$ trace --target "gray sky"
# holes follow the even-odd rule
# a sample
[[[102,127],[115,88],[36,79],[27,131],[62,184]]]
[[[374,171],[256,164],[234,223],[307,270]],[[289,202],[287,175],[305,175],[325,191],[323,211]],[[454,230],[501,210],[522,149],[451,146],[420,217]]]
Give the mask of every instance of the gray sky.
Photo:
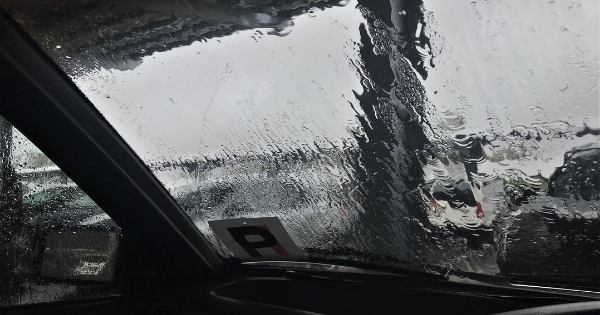
[[[351,136],[345,128],[355,123],[354,114],[347,101],[354,101],[353,90],[361,91],[358,75],[349,60],[357,58],[357,48],[352,41],[359,41],[358,27],[364,19],[352,4],[345,7],[336,7],[297,17],[289,35],[283,37],[267,34],[267,30],[260,30],[264,35],[251,30],[154,54],[143,59],[143,63],[133,70],[124,71],[103,69],[74,79],[77,84],[141,157],[147,160],[164,156],[176,158],[219,153],[225,150],[240,154],[261,153],[272,145],[295,148],[314,141],[323,142],[326,138],[334,141]]]
[[[581,138],[557,137],[558,133],[581,129],[584,123],[593,128],[600,128],[600,109],[599,82],[600,63],[599,42],[600,37],[598,1],[590,0],[568,1],[540,1],[536,0],[518,1],[425,0],[426,20],[433,47],[435,67],[424,84],[436,119],[443,122],[445,116],[460,115],[465,119],[462,128],[452,131],[439,124],[439,132],[449,136],[461,134],[480,134],[507,135],[514,129],[524,132],[543,132],[542,141],[517,139],[493,142],[495,148],[485,147],[489,154],[503,155],[508,150],[519,152],[521,158],[482,165],[480,172],[501,172],[506,169],[517,168],[530,175],[540,172],[548,177],[557,166],[563,165],[563,154],[574,147],[598,142],[598,137],[589,135]],[[527,149],[518,148],[522,142]]]
[[[101,70],[73,79],[143,159],[153,161],[158,157],[176,158],[219,154],[223,151],[240,154],[259,154],[276,144],[283,149],[298,148],[304,144],[349,138],[348,127],[357,124],[348,101],[354,101],[352,90],[360,92],[359,77],[349,61],[357,59],[358,27],[364,20],[354,1],[344,7],[335,7],[296,17],[290,34],[284,37],[257,33],[251,30],[154,54],[144,58],[142,64],[133,70]],[[540,172],[547,177],[563,160],[563,154],[574,147],[598,142],[598,137],[558,138],[557,134],[579,129],[585,124],[599,128],[599,33],[597,1],[527,1],[511,2],[456,0],[426,0],[424,4],[427,25],[426,30],[432,41],[435,67],[424,84],[430,103],[429,114],[438,134],[450,139],[459,134],[486,134],[505,137],[515,129],[525,133],[543,133],[542,140],[498,139],[485,151],[501,161],[483,163],[481,170],[487,172],[502,172],[507,169],[518,168],[529,174]],[[448,129],[445,118],[461,116],[464,123],[455,130]],[[504,157],[510,151],[514,158]]]

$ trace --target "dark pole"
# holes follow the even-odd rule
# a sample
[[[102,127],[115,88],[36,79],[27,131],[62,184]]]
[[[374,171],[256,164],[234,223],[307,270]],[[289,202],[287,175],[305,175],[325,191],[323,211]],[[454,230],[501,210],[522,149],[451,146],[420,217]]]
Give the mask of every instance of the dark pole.
[[[23,215],[21,207],[22,201],[22,191],[20,181],[13,166],[11,164],[12,156],[13,134],[13,126],[5,119],[0,116],[0,224],[0,243],[10,241],[10,237],[23,223]]]
[[[12,126],[7,120],[0,116],[0,161],[1,165],[0,172],[2,175],[0,186],[3,191],[6,181],[5,174],[9,174],[6,171],[10,165],[10,159],[12,147]]]

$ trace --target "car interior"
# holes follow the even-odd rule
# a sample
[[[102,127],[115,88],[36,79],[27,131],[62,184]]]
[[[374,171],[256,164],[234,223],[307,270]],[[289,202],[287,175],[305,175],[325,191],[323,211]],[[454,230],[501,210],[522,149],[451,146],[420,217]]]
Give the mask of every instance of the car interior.
[[[576,0],[570,4],[527,1],[504,4],[476,0],[464,4],[422,0],[363,1],[211,0],[161,1],[0,1],[0,314],[600,314],[600,229],[598,216],[600,196],[598,8],[596,1]],[[466,107],[474,116],[453,115],[435,100],[476,98],[482,100],[512,84],[543,101],[560,99],[560,105],[532,101],[513,110],[513,124],[498,123],[499,134],[478,127],[511,109],[497,100]],[[557,27],[555,40],[539,34],[531,41],[554,42],[554,53],[516,39],[538,26],[568,20]],[[460,26],[443,31],[441,26],[479,23],[486,27],[475,34],[490,46],[478,47]],[[462,62],[459,45],[465,45],[474,56],[490,51],[490,57],[472,61],[482,72],[469,73],[471,65]],[[520,111],[535,112],[548,111],[547,126],[538,119],[523,128],[518,119]],[[507,71],[486,90],[486,69],[497,66]],[[450,88],[451,83],[466,90],[458,93],[429,89],[429,84]],[[522,68],[500,64],[510,57],[523,63]],[[581,60],[574,61],[567,46],[579,48]],[[544,90],[546,80],[560,84],[552,93]],[[586,40],[560,29],[594,35]],[[542,56],[561,56],[554,67]],[[532,73],[548,67],[555,76]],[[481,90],[468,91],[471,78]],[[455,125],[471,118],[472,126]],[[518,29],[502,29],[505,22]],[[541,17],[527,15],[537,9]],[[473,19],[463,21],[461,11]]]

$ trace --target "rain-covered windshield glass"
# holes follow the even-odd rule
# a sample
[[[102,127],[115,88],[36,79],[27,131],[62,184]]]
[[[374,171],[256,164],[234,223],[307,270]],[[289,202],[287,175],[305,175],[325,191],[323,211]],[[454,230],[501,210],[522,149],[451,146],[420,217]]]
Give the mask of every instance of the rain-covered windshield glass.
[[[445,275],[484,275],[492,278],[595,286],[600,267],[596,262],[600,241],[599,13],[597,0],[543,1],[352,0],[332,1],[250,0],[119,1],[0,0],[2,5],[70,77],[145,162],[219,254],[230,259],[233,255],[207,223],[219,219],[277,217],[300,249],[314,261],[417,270]]]

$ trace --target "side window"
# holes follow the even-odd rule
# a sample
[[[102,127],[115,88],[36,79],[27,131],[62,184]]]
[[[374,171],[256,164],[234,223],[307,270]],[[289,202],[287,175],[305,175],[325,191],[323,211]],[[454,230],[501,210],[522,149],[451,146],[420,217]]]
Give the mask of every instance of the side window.
[[[119,273],[118,255],[120,228],[85,193],[33,144],[4,119],[0,116],[0,307],[59,301],[85,299],[117,295],[121,292],[116,278]]]

